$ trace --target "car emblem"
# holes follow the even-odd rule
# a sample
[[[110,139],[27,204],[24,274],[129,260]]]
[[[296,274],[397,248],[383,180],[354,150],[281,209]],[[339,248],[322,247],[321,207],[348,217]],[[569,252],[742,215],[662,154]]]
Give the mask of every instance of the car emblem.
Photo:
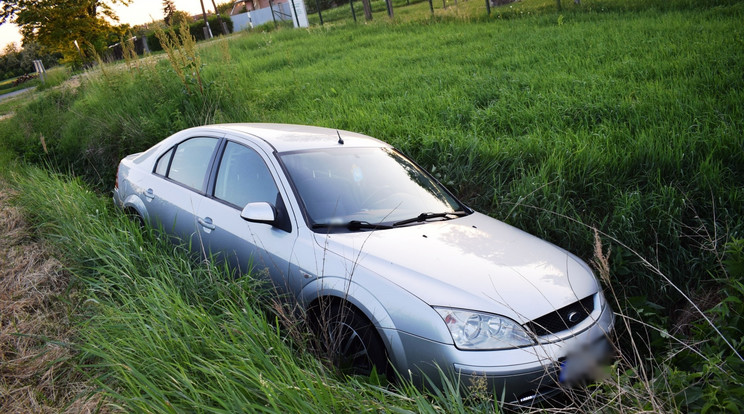
[[[575,323],[579,321],[579,313],[575,311],[571,312],[567,315],[567,320],[571,323]]]

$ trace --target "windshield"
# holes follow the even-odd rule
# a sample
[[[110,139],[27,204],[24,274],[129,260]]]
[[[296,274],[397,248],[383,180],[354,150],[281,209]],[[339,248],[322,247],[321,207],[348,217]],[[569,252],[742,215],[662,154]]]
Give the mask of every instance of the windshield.
[[[392,223],[418,216],[423,213],[452,213],[463,210],[459,202],[418,167],[395,150],[384,148],[334,148],[330,149],[284,153],[280,156],[304,206],[311,226],[341,224],[355,221],[372,224]]]

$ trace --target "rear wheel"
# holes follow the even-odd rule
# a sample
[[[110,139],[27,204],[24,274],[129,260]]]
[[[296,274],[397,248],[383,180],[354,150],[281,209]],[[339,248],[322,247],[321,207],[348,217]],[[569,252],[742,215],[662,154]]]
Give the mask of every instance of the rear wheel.
[[[385,347],[375,328],[367,318],[357,310],[350,306],[336,303],[328,305],[323,311],[317,313],[314,322],[315,331],[318,336],[319,347],[323,355],[343,374],[368,376],[375,370],[380,377],[388,373],[388,362]]]
[[[136,223],[140,228],[142,231],[145,227],[145,223],[144,219],[140,216],[138,212],[132,208],[128,208],[125,210],[127,217],[128,215],[129,219]]]

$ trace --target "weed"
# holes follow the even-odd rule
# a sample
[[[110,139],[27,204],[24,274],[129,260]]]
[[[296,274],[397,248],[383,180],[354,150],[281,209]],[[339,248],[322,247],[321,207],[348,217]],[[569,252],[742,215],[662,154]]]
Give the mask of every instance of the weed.
[[[167,55],[172,68],[189,94],[192,94],[191,88],[196,85],[200,94],[204,94],[204,85],[202,79],[202,62],[196,47],[196,40],[190,35],[187,25],[183,24],[176,30],[170,30],[166,32],[160,27],[156,28],[155,33],[161,44],[163,49]]]
[[[129,32],[126,39],[120,37],[120,43],[122,50],[122,54],[125,61],[127,67],[130,71],[137,67],[139,61],[138,56],[135,50],[134,38]]]

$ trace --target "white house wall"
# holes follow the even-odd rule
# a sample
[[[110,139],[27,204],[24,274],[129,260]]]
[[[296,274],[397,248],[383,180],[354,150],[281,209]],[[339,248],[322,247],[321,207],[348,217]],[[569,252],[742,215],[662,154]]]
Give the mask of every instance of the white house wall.
[[[233,23],[233,31],[236,32],[248,28],[252,28],[268,22],[273,22],[271,8],[267,7],[249,12],[243,13],[230,16]],[[277,21],[282,20],[288,20],[293,19],[292,14],[291,5],[288,3],[276,3],[273,8],[275,12],[274,16]],[[306,14],[304,19],[307,25],[307,18]],[[298,18],[300,15],[300,11],[298,7]],[[303,12],[304,10],[304,2],[303,4]]]
[[[237,32],[244,29],[252,27],[251,22],[250,14],[250,12],[243,13],[230,16],[233,23],[233,32]]]

